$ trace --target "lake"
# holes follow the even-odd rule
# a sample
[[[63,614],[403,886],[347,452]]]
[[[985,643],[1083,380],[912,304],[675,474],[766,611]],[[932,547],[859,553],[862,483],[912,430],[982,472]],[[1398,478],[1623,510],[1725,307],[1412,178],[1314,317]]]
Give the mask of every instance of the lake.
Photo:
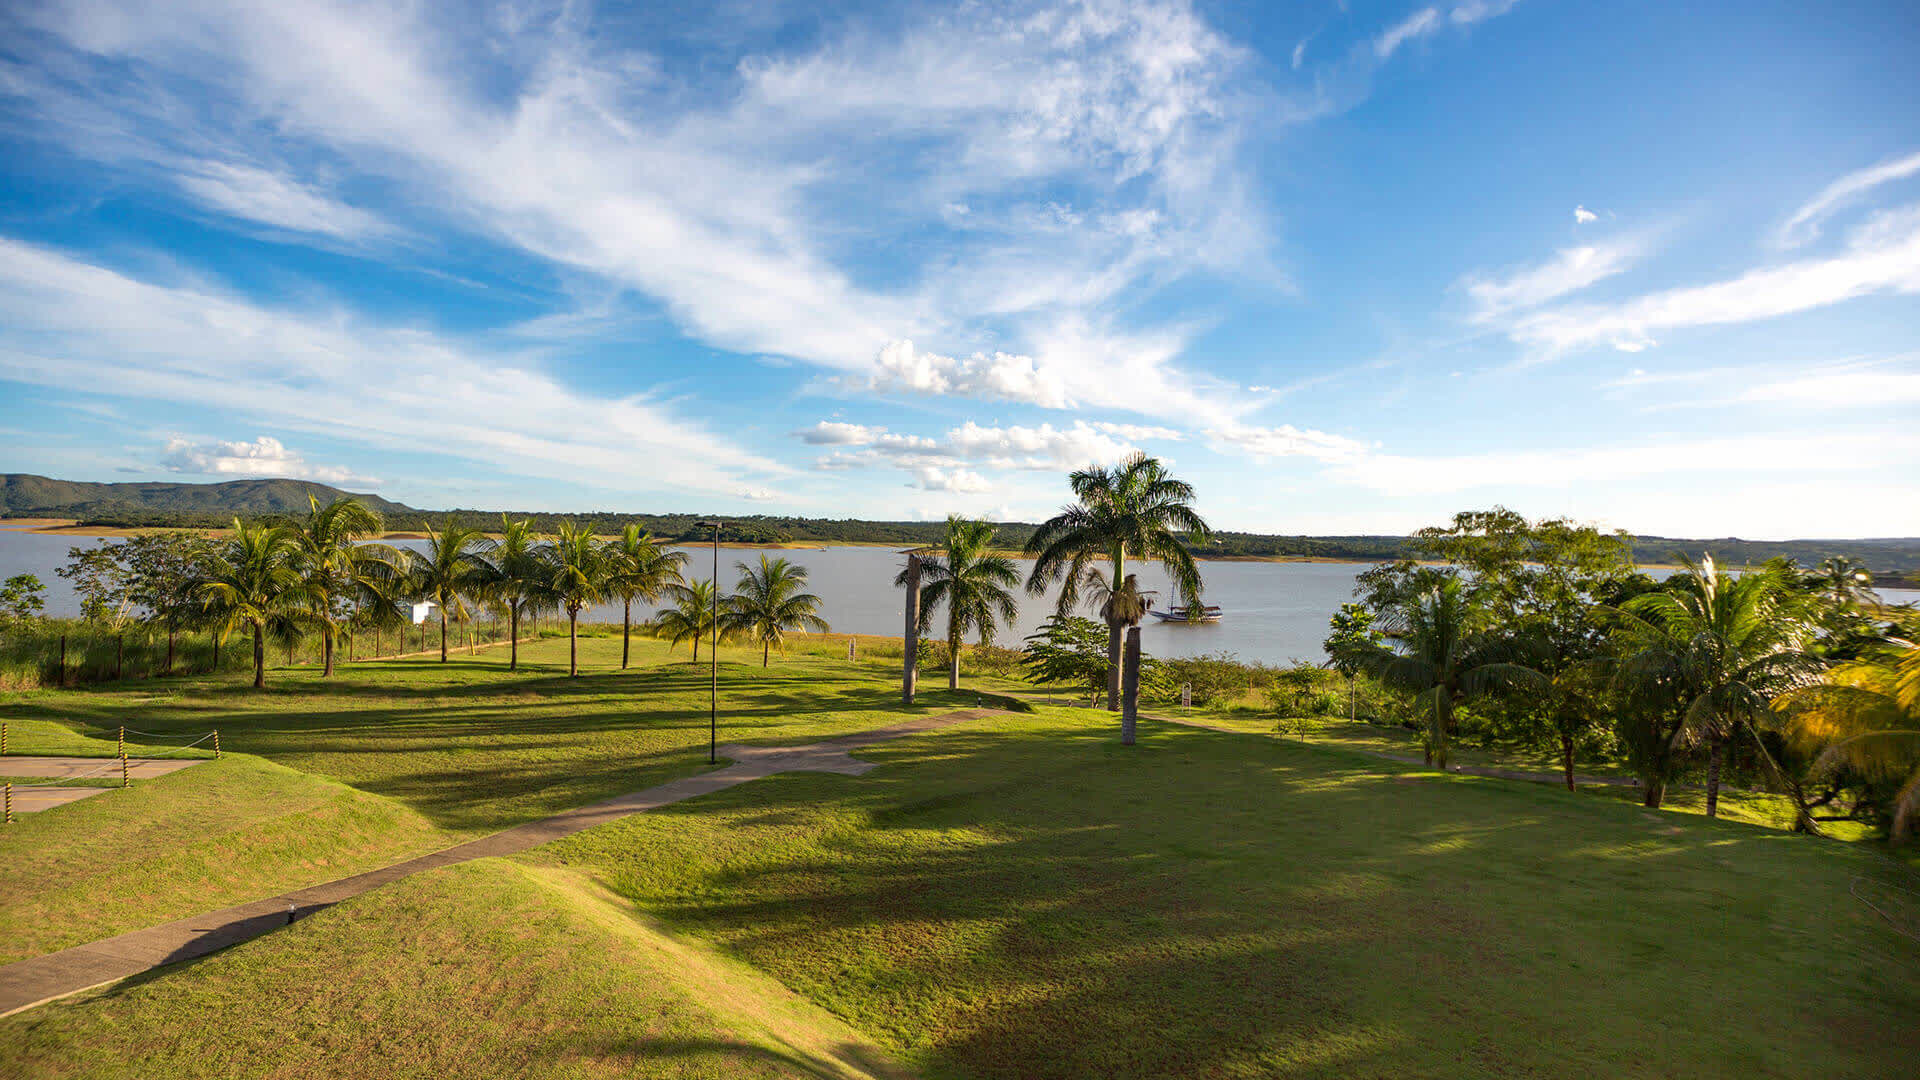
[[[1184,656],[1229,652],[1244,660],[1279,664],[1320,661],[1329,618],[1341,603],[1351,600],[1355,579],[1369,564],[1339,563],[1203,561],[1207,602],[1223,607],[1222,622],[1203,625],[1168,625],[1151,619],[1142,627],[1143,649],[1153,656]],[[899,636],[902,628],[902,594],[891,582],[906,560],[896,550],[880,546],[769,551],[809,570],[809,589],[823,599],[823,614],[837,632]],[[0,530],[0,579],[22,572],[36,573],[48,586],[48,615],[76,616],[79,607],[66,581],[55,574],[72,546],[98,542],[90,538]],[[1053,600],[1022,595],[1017,631],[1000,633],[999,643],[1018,647],[1022,636],[1034,632],[1053,610]],[[762,552],[754,549],[721,548],[720,579],[729,590],[738,576],[736,562],[754,562]],[[711,574],[711,548],[689,548],[688,577],[706,580]],[[1157,567],[1135,565],[1145,588],[1158,590],[1163,603],[1171,598],[1166,577]],[[1920,590],[1883,589],[1880,594],[1890,603],[1920,603]],[[583,619],[618,622],[620,607],[604,604]],[[422,548],[424,541],[392,541],[398,547]],[[636,620],[651,612],[636,604]]]

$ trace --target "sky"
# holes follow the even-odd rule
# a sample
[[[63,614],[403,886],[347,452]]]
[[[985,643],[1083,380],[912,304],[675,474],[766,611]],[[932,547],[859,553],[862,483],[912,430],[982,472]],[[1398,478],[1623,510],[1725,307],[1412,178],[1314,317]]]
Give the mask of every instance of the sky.
[[[1167,461],[1217,529],[1310,534],[1399,533],[1493,504],[1656,536],[1920,537],[1920,8],[1912,4],[1517,0],[1259,3],[665,4],[12,1],[0,15],[0,470],[100,481],[306,477],[428,508],[1039,520],[1067,501],[1066,472],[1144,451]]]

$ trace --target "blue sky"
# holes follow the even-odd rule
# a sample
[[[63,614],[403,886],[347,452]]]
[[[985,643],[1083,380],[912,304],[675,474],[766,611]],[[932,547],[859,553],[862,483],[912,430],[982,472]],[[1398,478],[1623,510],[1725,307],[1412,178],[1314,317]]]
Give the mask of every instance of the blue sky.
[[[1492,503],[1660,535],[1920,536],[1920,11],[1911,4],[1578,4],[1556,0],[1273,4],[649,5],[641,13],[587,4],[23,3],[0,13],[0,469],[99,480],[305,476],[425,506],[920,518],[955,512],[1034,520],[1063,501],[1065,470],[1143,449],[1171,460],[1219,527],[1305,533],[1398,532]]]

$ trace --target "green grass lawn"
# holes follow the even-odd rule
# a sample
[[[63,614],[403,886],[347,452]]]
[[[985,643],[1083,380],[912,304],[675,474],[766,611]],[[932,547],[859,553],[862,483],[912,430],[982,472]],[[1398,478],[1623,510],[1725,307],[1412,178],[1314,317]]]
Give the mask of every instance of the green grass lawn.
[[[335,907],[281,931],[160,975],[0,1021],[0,1076],[47,1078],[276,1078],[372,1077],[495,1080],[502,1077],[804,1078],[897,1077],[884,1055],[846,1025],[740,964],[662,934],[577,877],[492,859],[422,874]]]
[[[1902,1076],[1917,1058],[1920,948],[1848,895],[1851,879],[1912,877],[1872,849],[1669,815],[1513,782],[1439,776],[1335,751],[1156,725],[1131,753],[1080,712],[1044,710],[1040,716],[960,728],[864,752],[888,766],[862,779],[783,776],[586,832],[524,857],[585,867],[675,929],[714,942],[899,1049],[933,1076]]]
[[[1836,843],[1513,782],[1433,774],[1337,748],[1147,723],[1140,747],[1121,749],[1109,714],[1042,708],[858,750],[883,766],[864,777],[784,774],[590,830],[523,856],[436,871],[375,892],[247,945],[75,1001],[0,1021],[0,1076],[332,1076],[347,1052],[383,1076],[858,1075],[880,1046],[930,1077],[1388,1076],[1908,1077],[1920,1051],[1920,948],[1853,895],[1862,888],[1904,928],[1920,927],[1919,877],[1873,845]],[[505,652],[348,666],[330,682],[309,669],[274,670],[264,695],[230,675],[0,697],[0,712],[39,738],[91,740],[122,722],[156,732],[221,729],[226,759],[26,818],[0,837],[0,945],[11,958],[294,887],[706,768],[706,671],[637,638],[635,670],[617,673],[618,639],[583,639],[584,678],[566,679],[564,638],[522,647],[525,672],[504,672]],[[932,691],[902,710],[892,669],[821,647],[763,671],[741,651],[723,653],[722,742],[799,743],[974,703],[974,692]]]

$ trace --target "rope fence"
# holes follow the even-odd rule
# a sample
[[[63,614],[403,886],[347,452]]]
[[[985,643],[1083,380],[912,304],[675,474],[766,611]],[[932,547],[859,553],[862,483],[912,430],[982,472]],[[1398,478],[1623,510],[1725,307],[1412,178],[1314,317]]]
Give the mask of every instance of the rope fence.
[[[13,805],[13,788],[54,788],[75,786],[75,782],[109,778],[117,769],[123,789],[131,786],[131,771],[136,762],[186,759],[192,751],[210,742],[215,760],[222,757],[218,729],[197,733],[165,733],[140,731],[122,726],[116,730],[116,752],[113,757],[100,759],[102,763],[84,771],[56,777],[9,779],[4,780],[4,810],[0,812],[0,822],[11,826],[16,820]],[[145,739],[188,740],[177,746],[154,747],[136,746],[137,758],[129,758],[126,739],[129,734]],[[0,774],[6,771],[5,758],[11,756],[39,757],[44,755],[16,755],[12,753],[9,724],[0,721]]]

